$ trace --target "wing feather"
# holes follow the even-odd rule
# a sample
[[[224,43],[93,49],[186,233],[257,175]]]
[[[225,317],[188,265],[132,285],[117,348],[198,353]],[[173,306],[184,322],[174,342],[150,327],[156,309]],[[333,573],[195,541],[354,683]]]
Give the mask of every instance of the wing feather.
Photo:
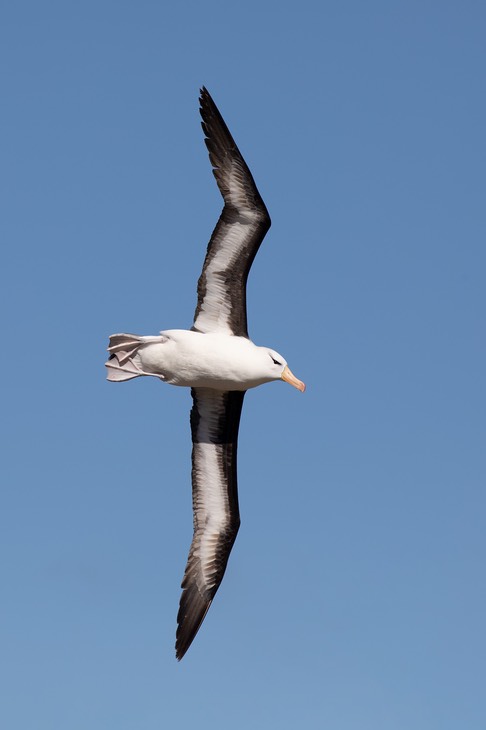
[[[222,117],[208,91],[203,87],[201,91],[200,102],[203,129],[211,163],[218,186],[224,200],[224,207],[210,240],[202,272],[197,287],[198,297],[193,328],[201,332],[218,332],[248,337],[246,306],[246,282],[252,262],[271,223],[268,212],[255,184],[252,175]]]
[[[191,413],[191,425],[193,445],[192,466],[194,533],[182,585],[182,592],[177,620],[176,655],[179,661],[188,649],[201,625],[223,578],[227,564],[240,524],[237,488],[237,439],[244,392],[222,392],[209,389],[192,389],[193,405]]]

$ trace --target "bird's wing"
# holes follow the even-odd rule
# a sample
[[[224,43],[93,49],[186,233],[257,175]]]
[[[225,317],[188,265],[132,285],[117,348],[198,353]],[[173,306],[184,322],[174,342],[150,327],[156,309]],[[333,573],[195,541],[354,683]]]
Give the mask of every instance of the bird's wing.
[[[182,585],[182,592],[177,620],[176,655],[179,661],[188,649],[204,619],[223,577],[231,550],[240,525],[237,488],[237,438],[244,393],[239,391],[225,392],[195,387],[192,391],[193,405],[191,413],[191,425],[193,446],[192,457],[192,470],[194,533]]]
[[[200,98],[200,109],[205,140],[216,180],[224,201],[223,210],[211,237],[197,289],[198,297],[193,329],[202,332],[218,332],[248,337],[246,307],[246,282],[252,262],[271,223],[269,215],[251,174],[221,115],[207,90],[203,86]]]

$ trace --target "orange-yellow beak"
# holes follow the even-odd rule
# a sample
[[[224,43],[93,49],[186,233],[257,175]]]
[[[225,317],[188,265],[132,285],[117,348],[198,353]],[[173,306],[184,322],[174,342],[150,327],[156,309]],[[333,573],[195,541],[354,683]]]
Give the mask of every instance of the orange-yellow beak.
[[[290,384],[299,390],[299,391],[304,392],[306,387],[304,383],[295,377],[288,367],[286,365],[281,376],[281,379]]]

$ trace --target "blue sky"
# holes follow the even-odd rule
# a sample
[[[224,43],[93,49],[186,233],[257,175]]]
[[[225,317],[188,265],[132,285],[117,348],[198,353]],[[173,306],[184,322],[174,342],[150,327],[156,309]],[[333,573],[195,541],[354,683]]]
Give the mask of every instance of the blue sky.
[[[2,9],[0,27],[1,158],[2,444],[0,537],[2,726],[14,730],[107,730],[210,727],[355,730],[478,730],[486,727],[485,540],[485,133],[486,9],[481,2],[252,2],[18,2]],[[197,96],[202,83],[211,91],[250,166],[274,222],[252,269],[249,285],[249,322],[252,339],[281,351],[308,388],[304,395],[278,382],[247,395],[240,433],[239,472],[242,525],[222,587],[193,646],[180,665],[174,659],[175,618],[191,532],[189,393],[148,379],[119,385],[106,384],[103,365],[108,334],[190,326],[195,305],[195,287],[209,236],[222,207],[200,131]]]

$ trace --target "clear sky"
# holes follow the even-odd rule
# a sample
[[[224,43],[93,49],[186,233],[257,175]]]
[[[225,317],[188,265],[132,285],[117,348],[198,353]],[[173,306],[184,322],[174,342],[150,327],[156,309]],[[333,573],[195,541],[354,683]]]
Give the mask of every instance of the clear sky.
[[[298,728],[344,730],[482,730],[486,725],[485,457],[486,5],[478,1],[202,2],[31,2],[4,3],[0,16],[2,412],[0,551],[1,726],[10,730],[159,730],[163,728]],[[209,88],[250,166],[274,222],[252,269],[249,285],[249,321],[252,338],[281,352],[308,387],[304,396],[282,383],[267,385],[247,395],[240,431],[239,472],[242,525],[222,587],[193,646],[180,664],[174,658],[175,622],[191,531],[189,393],[148,379],[108,385],[103,365],[108,334],[123,331],[148,334],[192,324],[196,282],[221,202],[207,159],[198,115],[198,89]]]

